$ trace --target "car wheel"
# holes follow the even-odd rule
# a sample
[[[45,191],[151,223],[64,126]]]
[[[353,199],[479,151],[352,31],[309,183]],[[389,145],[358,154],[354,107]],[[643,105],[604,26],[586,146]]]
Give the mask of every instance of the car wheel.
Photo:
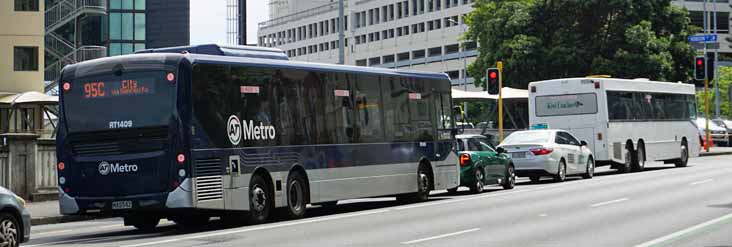
[[[555,182],[561,182],[565,181],[566,177],[566,164],[564,160],[562,159],[559,164],[557,173],[554,177]]]
[[[633,163],[634,156],[634,152],[630,146],[626,146],[625,157],[625,161],[623,164],[619,164],[618,168],[618,172],[622,173],[626,173],[629,172]]]
[[[676,160],[675,165],[677,167],[686,167],[688,163],[689,153],[688,146],[685,140],[683,140],[681,145],[680,148],[680,158]]]
[[[536,183],[540,182],[540,178],[542,177],[538,176],[530,176],[529,178],[532,183]]]
[[[305,216],[306,208],[306,187],[305,180],[299,172],[294,172],[288,176],[287,189],[288,200],[287,209],[289,217],[293,219],[297,219],[301,218]]]
[[[643,170],[645,165],[646,160],[645,155],[645,149],[643,145],[639,145],[638,149],[635,153],[635,159],[633,160],[632,167],[631,167],[633,172],[639,172]]]
[[[583,176],[584,179],[590,179],[594,177],[594,173],[595,165],[594,161],[591,157],[587,159],[586,172]]]
[[[255,224],[265,223],[269,218],[272,207],[273,194],[262,176],[257,174],[253,176],[250,186],[249,195],[250,200],[249,221]]]
[[[474,179],[475,179],[474,183],[470,186],[470,189],[472,193],[479,193],[483,192],[485,184],[485,179],[483,171],[483,169],[479,167],[477,167],[476,166]]]
[[[17,219],[13,215],[6,213],[2,213],[0,216],[0,246],[15,247],[19,246],[21,240],[20,231],[20,226]]]
[[[503,187],[505,189],[512,189],[515,187],[516,177],[515,173],[515,169],[512,164],[507,167],[506,176],[504,179],[506,181],[504,182]]]

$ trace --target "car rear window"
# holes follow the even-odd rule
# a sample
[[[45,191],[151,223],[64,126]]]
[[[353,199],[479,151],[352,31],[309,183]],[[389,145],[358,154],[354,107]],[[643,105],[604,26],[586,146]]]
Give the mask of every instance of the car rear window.
[[[535,132],[515,132],[508,136],[503,142],[503,144],[508,144],[508,145],[512,144],[535,143],[547,143],[550,138],[550,132],[542,131],[537,131]]]

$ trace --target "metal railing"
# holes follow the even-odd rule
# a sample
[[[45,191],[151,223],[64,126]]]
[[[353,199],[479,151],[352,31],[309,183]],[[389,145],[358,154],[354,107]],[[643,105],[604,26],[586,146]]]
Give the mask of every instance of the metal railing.
[[[106,57],[107,52],[107,48],[103,46],[82,46],[75,50],[75,52],[67,54],[66,56],[62,57],[55,62],[47,66],[45,70],[45,78],[58,78],[60,75],[62,69],[67,65],[99,58]],[[58,86],[58,80],[52,80],[54,81],[45,86],[45,92],[52,90]]]

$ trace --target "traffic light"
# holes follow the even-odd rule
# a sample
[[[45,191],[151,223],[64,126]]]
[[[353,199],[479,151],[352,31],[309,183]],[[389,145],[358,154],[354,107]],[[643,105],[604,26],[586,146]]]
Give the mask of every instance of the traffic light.
[[[498,69],[496,68],[489,68],[487,71],[487,77],[486,84],[487,90],[489,95],[495,95],[499,94],[499,88],[500,74]]]
[[[706,61],[706,71],[707,79],[711,81],[712,80],[713,80],[715,75],[714,71],[715,63],[714,64],[715,58],[715,53],[713,52],[707,52]]]
[[[706,58],[703,56],[696,56],[694,62],[694,79],[702,81],[706,79],[706,70],[707,72],[706,63]]]

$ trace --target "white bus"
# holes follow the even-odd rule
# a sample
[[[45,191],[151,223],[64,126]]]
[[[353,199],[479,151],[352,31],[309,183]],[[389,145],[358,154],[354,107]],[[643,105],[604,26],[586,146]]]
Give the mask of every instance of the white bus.
[[[675,164],[678,168],[686,166],[689,158],[698,156],[700,149],[699,133],[695,124],[696,112],[695,87],[687,84],[649,81],[645,79],[571,78],[533,82],[529,84],[529,106],[530,126],[537,126],[567,130],[588,143],[588,147],[592,150],[598,165],[609,165],[622,172],[643,170],[646,161],[662,161]]]

